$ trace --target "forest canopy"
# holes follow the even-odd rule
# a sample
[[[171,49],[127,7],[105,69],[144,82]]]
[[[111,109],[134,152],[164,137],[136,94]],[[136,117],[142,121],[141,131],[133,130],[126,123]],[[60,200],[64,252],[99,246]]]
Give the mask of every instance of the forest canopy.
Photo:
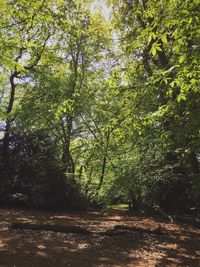
[[[200,5],[198,0],[112,0],[108,1],[74,0],[2,0],[0,7],[0,166],[0,204],[18,204],[28,206],[79,209],[85,208],[90,203],[107,206],[116,203],[129,203],[132,209],[161,209],[172,212],[182,212],[200,206],[200,60],[200,20],[199,11]]]

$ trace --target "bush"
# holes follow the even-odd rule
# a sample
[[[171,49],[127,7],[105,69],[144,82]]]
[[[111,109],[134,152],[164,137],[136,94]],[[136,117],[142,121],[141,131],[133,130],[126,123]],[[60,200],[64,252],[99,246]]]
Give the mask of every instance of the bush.
[[[63,168],[57,162],[54,149],[51,138],[42,133],[30,135],[13,135],[10,139],[10,144],[9,155],[7,164],[5,165],[10,167],[6,169],[2,167],[2,176],[5,183],[0,197],[1,203],[5,204],[20,205],[31,207],[54,208],[57,209],[85,209],[87,206],[87,202],[83,196],[82,196],[76,183],[73,179],[67,179]]]

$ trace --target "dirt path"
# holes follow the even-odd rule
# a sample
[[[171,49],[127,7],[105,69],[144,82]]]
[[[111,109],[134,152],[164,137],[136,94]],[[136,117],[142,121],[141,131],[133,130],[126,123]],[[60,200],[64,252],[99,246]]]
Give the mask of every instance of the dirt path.
[[[14,209],[0,209],[0,267],[6,266],[13,267],[27,267],[31,266],[38,267],[46,267],[50,266],[54,267],[71,266],[80,267],[103,266],[120,266],[124,267],[133,266],[158,266],[162,267],[169,266],[192,266],[190,267],[200,266],[200,229],[169,223],[153,218],[136,215],[132,216],[117,212],[110,215],[105,215],[98,212],[89,212],[86,214],[57,213]],[[86,236],[74,234],[65,234],[42,231],[20,230],[9,230],[8,225],[14,221],[37,223],[54,223],[83,226],[89,230],[98,231],[104,231],[119,224],[139,227],[147,229],[153,229],[159,226],[168,234],[164,235],[155,235],[136,232],[130,233],[125,233],[122,235],[109,237],[96,235]]]

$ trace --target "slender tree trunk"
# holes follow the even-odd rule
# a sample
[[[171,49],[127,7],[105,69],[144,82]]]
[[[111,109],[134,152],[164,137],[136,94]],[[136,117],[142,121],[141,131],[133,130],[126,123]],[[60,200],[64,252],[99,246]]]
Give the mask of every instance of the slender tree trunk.
[[[107,160],[107,156],[106,154],[103,158],[102,166],[100,178],[99,184],[98,188],[100,189],[103,183],[105,174]]]
[[[7,179],[9,176],[10,163],[9,158],[9,145],[10,133],[10,129],[12,121],[12,117],[10,116],[13,108],[15,97],[15,93],[16,85],[14,81],[14,79],[18,76],[19,72],[15,71],[10,77],[10,93],[8,105],[6,112],[5,127],[4,135],[2,145],[2,161],[1,165],[3,173],[3,175],[1,178],[1,185],[0,194],[3,194],[5,190],[6,182],[7,184]]]
[[[65,167],[67,173],[74,173],[75,171],[75,165],[70,152],[69,150],[69,146],[66,147],[66,145],[64,145],[63,153],[62,157],[62,161]]]
[[[62,160],[63,163],[68,174],[69,173],[74,173],[75,171],[75,166],[70,150],[71,137],[72,127],[72,116],[67,116],[67,127],[65,128],[63,121],[62,123],[62,127],[64,139],[63,149]]]
[[[108,148],[110,137],[110,130],[109,128],[106,134],[106,147],[102,163],[101,173],[99,183],[98,190],[100,189],[104,181],[105,174],[107,161]]]
[[[3,160],[4,164],[7,162],[8,158],[9,143],[10,133],[10,128],[12,120],[12,119],[10,116],[10,114],[12,111],[15,98],[15,93],[16,85],[14,81],[14,80],[17,76],[20,73],[16,71],[10,76],[10,89],[11,87],[9,101],[8,106],[6,112],[6,118],[5,125],[6,123],[5,130],[3,141],[3,151],[2,149],[3,155]]]
[[[88,196],[88,194],[90,186],[92,179],[92,177],[93,169],[91,165],[90,169],[87,182],[85,188],[85,195]]]

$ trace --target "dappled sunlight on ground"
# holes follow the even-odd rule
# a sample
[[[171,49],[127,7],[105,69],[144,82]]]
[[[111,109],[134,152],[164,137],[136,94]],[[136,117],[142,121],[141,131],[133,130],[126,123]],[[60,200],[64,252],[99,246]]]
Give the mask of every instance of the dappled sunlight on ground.
[[[0,266],[12,266],[21,267],[36,266],[40,267],[56,266],[60,267],[65,266],[85,267],[100,266],[120,266],[124,267],[135,266],[192,266],[190,267],[200,266],[200,229],[190,227],[166,222],[157,218],[147,217],[138,214],[129,216],[125,213],[120,212],[109,215],[97,212],[89,212],[84,214],[57,212],[59,213],[37,211],[35,210],[0,209]],[[159,226],[163,229],[166,234],[162,235],[156,235],[137,232],[130,232],[115,236],[106,236],[94,234],[87,236],[76,234],[55,233],[48,231],[18,230],[13,230],[9,229],[9,224],[14,221],[40,223],[75,225],[81,226],[93,231],[105,231],[119,224],[129,226],[133,226],[148,229],[154,229]]]

